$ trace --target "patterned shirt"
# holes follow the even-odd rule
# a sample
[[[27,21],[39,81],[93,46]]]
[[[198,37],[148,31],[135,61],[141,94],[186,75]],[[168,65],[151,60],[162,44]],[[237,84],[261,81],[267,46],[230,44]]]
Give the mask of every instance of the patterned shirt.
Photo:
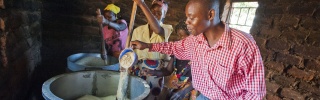
[[[191,69],[193,81],[192,82],[195,89],[199,91],[205,96],[213,100],[219,99],[220,100],[262,100],[266,93],[266,90],[264,74],[264,68],[260,52],[253,38],[250,34],[245,33],[235,29],[229,28],[226,24],[225,31],[222,36],[219,40],[214,46],[210,47],[208,43],[203,34],[200,34],[196,36],[190,36],[180,41],[174,42],[160,43],[152,44],[150,51],[155,51],[167,54],[174,55],[179,59],[186,60],[191,60]]]

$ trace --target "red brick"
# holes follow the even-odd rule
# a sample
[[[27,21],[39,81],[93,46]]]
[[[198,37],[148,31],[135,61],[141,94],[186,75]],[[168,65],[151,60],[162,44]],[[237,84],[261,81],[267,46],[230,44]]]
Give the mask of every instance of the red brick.
[[[275,95],[269,94],[266,95],[266,100],[281,100],[281,98]]]
[[[281,35],[283,33],[279,31],[281,30],[276,29],[276,28],[262,27],[260,34],[264,37],[266,38],[273,37],[277,37]]]
[[[288,70],[288,72],[289,74],[296,78],[299,78],[304,80],[309,81],[313,79],[315,75],[315,72],[311,71],[306,72],[306,71],[298,69],[299,68],[294,67]]]
[[[294,84],[294,80],[296,79],[284,76],[279,76],[281,75],[277,76],[273,76],[275,77],[272,79],[274,79],[276,83],[284,87],[288,87],[293,84]]]
[[[266,7],[265,9],[267,17],[269,15],[279,14],[283,14],[283,13],[286,8],[282,6],[274,6],[272,7]]]
[[[299,22],[299,18],[291,15],[284,15],[281,19],[279,24],[278,27],[297,27]]]
[[[301,23],[301,27],[308,29],[318,29],[320,27],[320,23],[319,22],[316,18],[312,17],[306,17],[302,19]]]
[[[298,30],[284,30],[282,36],[281,34],[280,38],[285,38],[289,43],[296,44],[302,44],[305,40],[309,34],[309,30],[307,30],[302,28]]]
[[[288,43],[288,41],[287,43],[284,39],[278,38],[273,38],[269,40],[268,41],[266,45],[268,49],[269,48],[273,50],[278,51],[289,50],[289,46],[290,47]]]
[[[306,98],[298,92],[295,91],[289,88],[283,88],[281,92],[281,95],[285,97],[286,98],[290,98],[296,100],[303,100]]]
[[[282,63],[275,62],[271,61],[267,61],[266,63],[265,61],[265,65],[266,67],[271,69],[272,70],[278,71],[278,72],[282,73],[285,67],[284,66]]]
[[[267,69],[265,71],[266,80],[269,80],[272,76],[272,72]],[[320,81],[319,80],[319,82],[320,82]]]
[[[319,39],[320,39],[319,31],[311,31],[309,37],[307,39],[307,43],[314,46],[319,47],[320,47],[320,43]],[[319,19],[320,21],[320,16],[319,17],[318,21]],[[319,11],[320,12],[320,8]],[[320,13],[318,14],[320,15]]]
[[[305,2],[303,3],[296,3],[290,6],[288,9],[289,14],[296,15],[302,15],[309,16],[313,13],[314,9],[316,9],[318,6],[318,2],[316,3],[309,3]]]
[[[265,45],[266,41],[266,39],[259,37],[254,37],[255,40],[257,45],[260,45],[258,46],[263,47]],[[170,35],[170,37],[171,37],[171,36]]]
[[[320,71],[320,63],[315,60],[308,60],[307,62],[306,60],[305,66],[307,69],[316,70],[316,71]]]
[[[317,94],[320,93],[320,89],[314,86],[313,86],[310,84],[306,82],[301,82],[299,85],[299,89],[306,90],[304,91],[315,93],[313,94]]]
[[[299,54],[299,55],[307,57],[316,58],[320,56],[320,51],[319,53],[320,49],[319,47],[317,47],[304,45],[300,45],[295,47],[294,48],[295,53]]]
[[[302,59],[296,56],[291,55],[287,54],[278,53],[276,57],[276,61],[281,62],[285,64],[297,65],[301,63]]]
[[[307,97],[309,97],[308,100],[320,100],[320,96],[319,93],[315,93],[309,96]]]
[[[280,87],[278,84],[267,81],[266,82],[266,87],[267,91],[271,92],[272,93],[276,93],[277,91]]]
[[[270,59],[270,55],[271,57],[272,55],[273,54],[271,50],[267,50],[267,49],[259,46],[259,47],[261,54],[262,58],[264,61]]]

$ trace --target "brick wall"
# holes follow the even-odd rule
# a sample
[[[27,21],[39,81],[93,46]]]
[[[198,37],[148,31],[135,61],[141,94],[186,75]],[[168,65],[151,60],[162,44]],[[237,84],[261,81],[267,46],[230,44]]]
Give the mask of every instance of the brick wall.
[[[299,100],[305,99],[312,100],[316,100],[320,99],[320,73],[320,29],[319,31],[320,23],[320,5],[319,0],[259,0],[259,6],[256,13],[256,17],[252,28],[251,33],[255,38],[259,46],[264,61],[266,72],[267,95],[266,100],[292,99]]]
[[[41,2],[38,0],[4,0],[5,8],[0,8],[0,18],[5,24],[0,26],[5,29],[0,29],[0,65],[0,98],[3,100],[25,100],[28,94],[25,90],[28,90],[31,83],[30,79],[34,70],[38,65],[41,60],[40,54],[41,40],[41,11]]]

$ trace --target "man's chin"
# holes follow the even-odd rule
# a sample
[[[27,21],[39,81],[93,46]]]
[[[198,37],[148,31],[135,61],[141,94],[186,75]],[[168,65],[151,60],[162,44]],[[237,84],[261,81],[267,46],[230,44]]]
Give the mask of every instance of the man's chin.
[[[200,34],[201,33],[192,32],[191,35],[196,36]]]

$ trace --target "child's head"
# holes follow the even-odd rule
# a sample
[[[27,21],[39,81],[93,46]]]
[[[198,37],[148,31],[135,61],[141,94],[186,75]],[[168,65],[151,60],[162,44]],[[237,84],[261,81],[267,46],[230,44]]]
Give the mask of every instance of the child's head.
[[[108,4],[104,10],[104,13],[103,14],[106,19],[110,21],[115,21],[117,19],[116,15],[120,12],[120,8],[117,6],[113,4],[109,4],[109,6]]]
[[[190,34],[190,33],[187,28],[187,26],[184,21],[181,21],[176,25],[175,30],[178,35],[180,40],[185,38],[189,36]]]
[[[154,0],[152,3],[152,5],[150,9],[155,18],[159,21],[157,22],[162,22],[163,18],[164,19],[168,9],[168,4],[162,0]]]

